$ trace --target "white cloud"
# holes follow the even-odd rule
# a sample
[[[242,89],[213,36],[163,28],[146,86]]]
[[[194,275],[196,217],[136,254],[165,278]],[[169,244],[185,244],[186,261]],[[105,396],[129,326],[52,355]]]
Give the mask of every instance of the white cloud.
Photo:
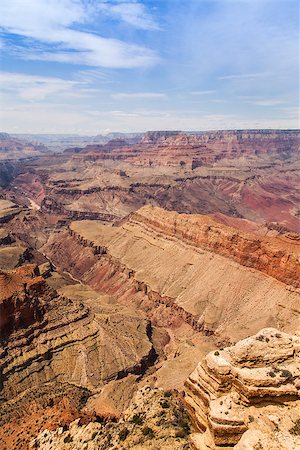
[[[214,90],[204,90],[200,91],[193,91],[192,90],[191,95],[198,96],[204,95],[208,95],[216,93],[216,91]]]
[[[281,105],[287,103],[283,100],[277,99],[264,99],[260,100],[256,100],[248,102],[258,106],[274,106]]]
[[[1,83],[3,93],[9,93],[11,97],[15,96],[28,101],[39,101],[56,95],[79,96],[90,94],[93,90],[88,88],[84,82],[72,81],[54,77],[50,77],[31,75],[18,73],[2,72],[0,75],[0,85]]]
[[[247,79],[245,80],[260,78],[268,76],[268,74],[264,73],[248,73],[244,74],[232,74],[219,77],[217,78],[220,80],[237,80],[242,79],[240,80]]]
[[[127,23],[137,28],[148,30],[155,30],[160,29],[158,25],[154,20],[152,16],[147,12],[145,6],[140,3],[124,2],[116,4],[111,4],[99,2],[98,9],[103,12],[110,16],[118,18]]]
[[[153,92],[140,92],[136,93],[115,93],[111,95],[112,98],[117,100],[124,99],[165,99],[167,98],[166,94]]]
[[[86,23],[95,9],[98,3],[73,0],[33,0],[21,1],[15,0],[2,0],[0,7],[1,28],[7,32],[19,35],[43,43],[42,47],[31,42],[30,49],[19,46],[19,55],[25,59],[64,62],[84,65],[117,68],[128,68],[149,66],[155,64],[158,60],[156,53],[150,49],[116,39],[106,38],[94,33],[75,30],[70,27],[80,23]],[[139,16],[136,10],[136,21]]]

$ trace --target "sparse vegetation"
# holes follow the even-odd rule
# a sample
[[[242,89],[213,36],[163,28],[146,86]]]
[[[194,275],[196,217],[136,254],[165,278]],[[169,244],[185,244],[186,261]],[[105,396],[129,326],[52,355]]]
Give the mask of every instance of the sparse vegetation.
[[[280,377],[283,377],[288,379],[292,379],[293,377],[292,373],[289,370],[283,369],[280,372]]]
[[[143,428],[142,431],[143,435],[152,438],[154,437],[154,433],[152,429],[153,428],[151,428],[147,426]]]
[[[214,354],[215,356],[219,356],[220,355],[219,351],[215,351]]]
[[[164,397],[169,398],[172,396],[172,392],[169,390],[164,392]]]
[[[140,414],[136,414],[132,417],[131,422],[137,425],[141,425],[143,424],[143,420]]]
[[[166,400],[165,400],[161,403],[161,407],[164,409],[166,409],[170,407],[170,405],[168,401]]]
[[[300,435],[300,418],[295,421],[297,422],[295,422],[293,427],[289,430],[291,434],[298,435]]]
[[[64,439],[64,443],[69,443],[73,442],[73,439],[71,435],[69,433]]]
[[[120,441],[125,441],[125,440],[127,437],[129,433],[129,431],[125,426],[119,433],[119,437]]]

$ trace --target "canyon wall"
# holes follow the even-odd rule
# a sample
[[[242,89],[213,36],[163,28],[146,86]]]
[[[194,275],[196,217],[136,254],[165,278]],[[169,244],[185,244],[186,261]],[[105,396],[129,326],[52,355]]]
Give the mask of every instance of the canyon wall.
[[[178,214],[178,213],[147,206],[137,211],[131,216],[130,221],[142,224],[166,235],[180,240],[190,245],[208,250],[213,252],[233,259],[243,266],[250,267],[265,273],[285,283],[296,287],[300,287],[300,235],[294,234],[285,239],[277,237],[275,238],[265,238],[248,233],[242,232],[216,222],[208,216]]]
[[[110,142],[104,145],[89,145],[79,152],[79,154],[84,155],[91,160],[103,159],[124,160],[135,164],[158,165],[189,165],[192,169],[227,158],[231,159],[243,157],[256,158],[257,156],[266,157],[274,156],[280,159],[290,158],[299,148],[300,133],[295,130],[234,130],[230,131],[215,131],[200,133],[168,132],[146,132],[138,144],[128,145],[127,141],[117,142]],[[78,154],[76,147],[73,152]],[[68,149],[69,154],[73,149]]]
[[[93,390],[109,380],[123,376],[127,373],[139,373],[152,362],[155,355],[150,338],[149,322],[127,311],[120,312],[108,306],[99,310],[94,314],[91,308],[76,300],[60,295],[40,277],[35,266],[27,265],[13,271],[1,271],[1,298],[0,302],[1,322],[1,337],[2,345],[0,357],[1,371],[1,396],[6,400],[10,400],[33,385],[37,387],[50,382],[61,383],[66,382]]]
[[[145,207],[129,217],[122,225],[113,227],[93,221],[73,222],[66,233],[59,234],[49,240],[43,250],[59,268],[70,271],[73,275],[100,292],[107,292],[123,302],[136,301],[139,307],[145,308],[151,319],[160,322],[159,311],[166,308],[169,312],[169,323],[184,320],[195,328],[209,334],[214,333],[219,339],[229,342],[236,341],[266,326],[275,326],[288,331],[294,331],[299,323],[299,292],[297,287],[299,266],[294,251],[298,248],[293,239],[290,245],[288,238],[281,238],[273,245],[256,235],[245,234],[216,222],[210,218],[166,212],[158,208]],[[287,272],[277,268],[277,260],[292,261]],[[270,266],[270,274],[266,272]]]

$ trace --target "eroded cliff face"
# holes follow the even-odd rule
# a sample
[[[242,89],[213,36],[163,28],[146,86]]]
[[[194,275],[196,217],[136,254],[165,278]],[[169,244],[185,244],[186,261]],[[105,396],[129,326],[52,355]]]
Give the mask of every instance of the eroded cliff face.
[[[299,322],[299,290],[292,285],[297,286],[299,269],[297,236],[264,239],[257,234],[243,233],[219,223],[208,217],[185,215],[164,211],[158,208],[145,207],[129,217],[127,221],[118,227],[108,226],[92,221],[73,222],[66,233],[59,234],[49,240],[43,250],[61,269],[70,271],[73,275],[100,292],[105,292],[124,303],[132,303],[146,311],[149,317],[158,324],[162,324],[164,319],[175,326],[182,321],[189,323],[196,330],[215,335],[223,341],[234,342],[256,331],[262,327],[272,325],[288,331],[295,331]]]
[[[193,169],[206,164],[210,164],[226,158],[230,159],[243,157],[254,158],[258,156],[267,157],[271,156],[284,159],[290,157],[299,147],[299,132],[292,130],[234,130],[230,131],[215,131],[198,134],[187,134],[183,132],[146,132],[139,144],[129,145],[125,142],[113,142],[102,145],[89,145],[78,153],[91,159],[95,158],[121,160],[136,164],[167,165],[187,165]],[[77,149],[73,149],[75,154]]]
[[[208,250],[221,255],[232,258],[240,264],[247,267],[251,267],[294,287],[300,287],[300,235],[295,234],[291,234],[283,238],[264,239],[249,233],[242,232],[216,222],[210,216],[190,215],[186,215],[147,206],[139,210],[131,216],[130,221],[145,225],[163,234],[180,240],[190,245]]]
[[[214,449],[226,446],[233,446],[237,449],[260,448],[293,449],[300,445],[300,438],[296,430],[296,425],[299,421],[300,403],[300,339],[298,335],[290,335],[271,328],[262,330],[256,335],[239,342],[235,346],[210,352],[187,379],[185,386],[185,403],[196,427],[200,432],[192,435],[193,448],[201,450],[207,448]]]
[[[52,404],[49,410],[54,406],[56,416],[64,418],[65,412],[59,413],[56,398],[67,398],[69,404],[76,404],[75,397],[80,398],[80,388],[92,393],[111,380],[123,377],[130,373],[141,374],[155,361],[156,354],[151,341],[151,324],[126,308],[117,308],[109,304],[103,304],[94,300],[97,307],[93,310],[92,305],[80,301],[80,285],[68,291],[68,296],[57,293],[39,274],[38,268],[33,265],[26,265],[12,271],[2,271],[0,278],[1,285],[0,314],[1,349],[0,354],[0,392],[1,398],[0,407],[3,430],[9,430],[14,422],[24,416],[24,424],[40,405],[36,405],[31,412],[30,405],[34,398],[37,403],[40,396],[45,399],[39,403],[45,404],[45,414],[51,414],[46,408],[50,395]],[[0,435],[0,445],[17,445],[12,448],[25,448],[13,441],[7,441],[8,435],[3,431]],[[71,417],[76,416],[77,407],[73,406]],[[74,385],[74,397],[70,392],[70,385]],[[51,394],[46,390],[51,384]],[[43,408],[38,415],[43,417]],[[89,298],[89,294],[81,296]],[[18,427],[22,427],[18,420]]]
[[[16,332],[22,329],[25,329],[33,324],[42,320],[44,313],[44,305],[40,302],[39,295],[43,289],[43,285],[42,278],[38,276],[38,271],[36,265],[28,265],[15,271],[0,271],[0,332],[1,340],[5,341],[11,333]]]

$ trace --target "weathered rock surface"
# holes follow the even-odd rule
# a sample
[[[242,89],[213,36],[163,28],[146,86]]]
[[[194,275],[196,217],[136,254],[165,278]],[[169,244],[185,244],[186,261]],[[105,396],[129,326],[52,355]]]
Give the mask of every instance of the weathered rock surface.
[[[26,392],[34,386],[36,390],[50,383],[54,384],[53,391],[64,383],[67,388],[70,384],[94,392],[110,380],[120,378],[129,373],[141,374],[154,362],[156,355],[151,342],[151,328],[150,323],[125,307],[121,310],[111,305],[99,305],[93,310],[92,305],[81,302],[80,285],[75,286],[74,295],[70,296],[60,295],[40,276],[36,265],[26,265],[12,271],[1,271],[0,276],[0,331],[1,339],[0,362],[0,376],[1,414],[13,423],[14,417],[18,410],[8,406],[24,396]],[[22,414],[29,414],[28,405],[22,407]],[[5,442],[5,436],[0,433],[1,443]],[[11,411],[8,415],[4,411]]]
[[[18,394],[34,383],[38,385],[54,380],[73,383],[93,390],[109,379],[117,378],[124,372],[138,372],[153,356],[153,348],[148,336],[149,325],[146,320],[140,319],[126,311],[119,312],[108,306],[97,312],[96,316],[84,304],[59,295],[45,283],[42,277],[37,276],[35,266],[25,266],[11,273],[1,272],[1,337],[4,344],[1,355],[2,379],[2,394],[7,400]]]
[[[189,421],[183,408],[176,396],[159,389],[152,389],[148,386],[138,390],[121,419],[116,423],[102,423],[91,422],[87,425],[81,425],[79,420],[72,422],[67,429],[59,428],[54,431],[45,431],[37,436],[31,443],[31,448],[46,450],[72,450],[100,450],[115,449],[140,450],[145,449],[154,450],[158,449],[165,450],[189,450],[188,436],[190,429]]]
[[[265,328],[255,335],[239,342],[234,346],[209,353],[188,378],[185,385],[185,402],[195,425],[201,433],[197,433],[192,436],[193,447],[200,450],[208,448],[214,449],[224,446],[234,446],[238,449],[258,448],[263,449],[296,449],[300,442],[300,437],[293,431],[293,427],[299,418],[300,410],[300,335],[290,335],[279,331],[273,328]]]
[[[286,283],[300,288],[300,235],[295,235],[294,239],[282,239],[278,238],[270,239],[258,238],[254,235],[240,231],[238,232],[230,227],[225,225],[221,225],[208,216],[192,215],[186,215],[151,207],[144,207],[135,213],[130,220],[139,224],[144,224],[149,227],[170,237],[179,239],[185,243],[214,252],[218,254],[232,258],[240,264],[247,267],[251,267]]]

